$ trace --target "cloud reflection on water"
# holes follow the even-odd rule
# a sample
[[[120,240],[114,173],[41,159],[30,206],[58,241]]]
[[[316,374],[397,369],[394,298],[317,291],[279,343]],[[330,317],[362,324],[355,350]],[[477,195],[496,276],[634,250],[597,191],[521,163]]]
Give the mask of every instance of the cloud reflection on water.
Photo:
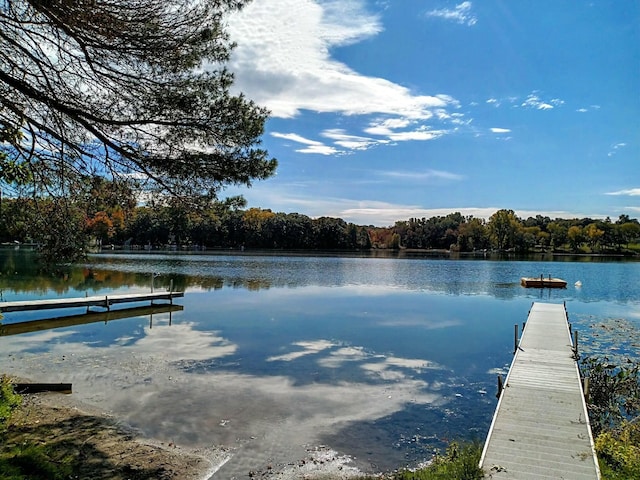
[[[231,371],[209,360],[235,357],[239,346],[215,331],[200,331],[196,322],[168,323],[167,317],[154,318],[153,327],[139,328],[137,333],[119,336],[112,345],[94,344],[88,338],[84,341],[77,330],[44,332],[2,339],[3,351],[13,353],[10,369],[6,365],[7,356],[0,360],[0,368],[37,380],[73,382],[75,397],[110,412],[139,429],[147,436],[163,441],[193,446],[224,445],[232,448],[234,457],[224,468],[233,471],[242,468],[254,457],[262,458],[267,450],[270,459],[290,460],[292,453],[351,423],[374,421],[401,411],[408,404],[441,405],[445,401],[442,394],[431,389],[425,380],[406,374],[407,370],[417,373],[437,365],[422,359],[409,359],[372,353],[359,346],[348,346],[325,339],[297,341],[288,346],[301,349],[267,359],[292,363],[317,354],[317,365],[329,369],[342,368],[346,362],[355,363],[362,374],[351,381],[345,380],[301,383],[287,374],[253,375]],[[45,352],[33,353],[33,345],[40,345]],[[196,370],[184,367],[205,364],[205,369]]]

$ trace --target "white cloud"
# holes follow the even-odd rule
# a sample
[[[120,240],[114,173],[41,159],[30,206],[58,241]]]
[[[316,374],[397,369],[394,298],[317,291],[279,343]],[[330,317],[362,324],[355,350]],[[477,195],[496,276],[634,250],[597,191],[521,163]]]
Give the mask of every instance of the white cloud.
[[[334,143],[338,146],[352,150],[365,150],[376,144],[380,143],[380,141],[371,138],[347,134],[343,129],[330,129],[322,132],[322,135],[335,141]]]
[[[630,189],[622,190],[611,192],[606,193],[606,195],[619,196],[640,196],[640,188],[634,188]]]
[[[383,31],[378,16],[367,12],[363,1],[338,2],[317,2],[310,0],[283,0],[278,2],[255,0],[241,11],[229,17],[228,28],[232,38],[238,45],[233,54],[231,68],[235,73],[236,87],[258,103],[270,109],[274,117],[290,118],[305,109],[317,112],[339,112],[347,115],[381,113],[417,119],[430,117],[430,109],[448,107],[448,99],[440,96],[414,95],[409,89],[384,79],[359,74],[346,65],[331,58],[330,51],[334,47],[360,41]]]
[[[326,145],[321,142],[305,138],[298,134],[294,133],[287,133],[271,132],[272,137],[280,138],[307,145],[307,147],[299,149],[296,149],[296,152],[308,154],[333,155],[341,153],[341,151],[333,147]]]
[[[471,12],[472,2],[466,1],[458,5],[456,5],[454,9],[438,9],[427,12],[426,16],[441,18],[454,21],[460,24],[464,24],[471,26],[477,23],[477,19]]]
[[[272,132],[271,134],[273,137],[280,138],[308,145],[320,145],[323,143],[316,141],[305,138],[298,134],[294,133],[286,133]]]
[[[564,102],[562,99],[555,98],[548,100],[542,100],[535,92],[528,95],[526,99],[522,102],[520,106],[530,108],[541,110],[545,110],[552,109],[555,107],[561,106]]]
[[[336,155],[342,153],[342,152],[335,148],[330,146],[320,144],[318,145],[311,145],[308,147],[302,149],[298,149],[295,151],[299,153],[310,154],[317,154],[329,156],[330,155]]]
[[[422,141],[435,139],[447,133],[447,130],[432,130],[428,127],[424,125],[420,125],[410,129],[406,129],[417,123],[406,119],[391,118],[393,119],[383,119],[370,122],[369,127],[364,129],[365,133],[372,135],[382,136],[389,140],[394,142],[409,141]],[[453,118],[454,122],[459,121],[459,115]],[[401,129],[405,130],[399,131]]]
[[[229,65],[235,76],[234,88],[243,93],[260,105],[267,107],[275,118],[292,118],[304,111],[337,113],[343,115],[378,116],[379,131],[365,130],[366,135],[378,135],[386,138],[369,140],[343,131],[344,138],[331,138],[337,141],[335,147],[313,142],[302,142],[291,134],[281,137],[309,145],[297,152],[329,155],[342,153],[346,150],[369,148],[376,144],[414,140],[432,140],[446,131],[431,132],[424,124],[428,121],[453,119],[448,109],[459,108],[458,102],[450,96],[438,94],[426,95],[414,92],[406,87],[382,78],[363,75],[331,57],[331,50],[338,46],[359,42],[380,33],[383,27],[378,16],[367,11],[367,3],[363,0],[343,1],[285,0],[277,2],[254,0],[241,11],[228,17],[228,31],[237,45]]]
[[[490,129],[492,133],[498,133],[496,134],[506,133],[510,133],[511,131],[510,129],[493,127],[493,128]]]

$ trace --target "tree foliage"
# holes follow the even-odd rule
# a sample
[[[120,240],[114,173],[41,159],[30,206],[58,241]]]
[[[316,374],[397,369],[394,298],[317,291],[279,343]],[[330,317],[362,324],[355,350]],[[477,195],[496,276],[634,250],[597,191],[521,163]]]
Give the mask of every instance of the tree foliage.
[[[177,0],[171,3],[152,0],[94,0],[85,2],[65,0],[0,0],[0,181],[16,195],[25,193],[20,187],[28,184],[28,195],[39,197],[74,195],[77,183],[96,175],[113,179],[136,179],[137,187],[171,194],[184,199],[197,195],[215,197],[226,184],[250,185],[253,180],[267,178],[275,172],[276,162],[259,146],[268,112],[243,96],[230,94],[234,76],[224,67],[234,46],[223,27],[224,14],[243,7],[246,2],[241,0]]]

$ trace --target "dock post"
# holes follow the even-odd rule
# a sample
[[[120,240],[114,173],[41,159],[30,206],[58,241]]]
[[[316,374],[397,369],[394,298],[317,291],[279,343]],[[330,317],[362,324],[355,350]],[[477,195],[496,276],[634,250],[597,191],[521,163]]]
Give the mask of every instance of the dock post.
[[[574,331],[574,343],[573,348],[574,358],[577,360],[579,358],[578,347],[578,331]]]
[[[503,383],[502,376],[499,374],[497,377],[498,386],[498,390],[496,395],[496,399],[497,397],[499,399],[503,389]]]
[[[152,271],[151,276],[151,293],[154,293],[154,274]]]
[[[518,324],[514,324],[514,355],[517,351],[518,347]]]
[[[584,390],[584,396],[586,401],[588,402],[589,398],[589,378],[590,377],[586,376],[583,381],[584,385],[583,384]]]

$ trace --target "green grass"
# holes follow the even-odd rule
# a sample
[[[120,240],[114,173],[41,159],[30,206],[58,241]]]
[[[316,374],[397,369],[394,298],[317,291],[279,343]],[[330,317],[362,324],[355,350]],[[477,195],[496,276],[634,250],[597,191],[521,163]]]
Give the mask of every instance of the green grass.
[[[482,450],[481,444],[477,442],[461,445],[453,441],[447,449],[445,455],[435,457],[431,465],[425,468],[415,471],[401,471],[395,476],[395,480],[478,480],[483,478],[483,472],[478,466]]]
[[[7,424],[12,412],[21,404],[21,397],[14,393],[13,386],[9,377],[2,375],[0,378],[0,435],[6,430]]]
[[[637,420],[636,422],[625,422],[618,429],[601,433],[597,438],[595,444],[602,476],[602,480],[615,480],[640,479],[640,424]]]
[[[0,480],[62,480],[70,478],[72,471],[70,464],[72,459],[69,455],[62,457],[52,448],[44,444],[23,443],[15,445],[7,445],[6,441],[8,424],[12,414],[22,403],[22,397],[14,392],[13,386],[9,377],[2,375],[0,379]]]
[[[3,450],[0,455],[0,479],[5,480],[20,480],[24,479],[35,480],[64,480],[72,478],[74,457],[67,455],[62,457],[52,448],[45,445],[40,445],[28,444],[26,445],[18,445]]]

